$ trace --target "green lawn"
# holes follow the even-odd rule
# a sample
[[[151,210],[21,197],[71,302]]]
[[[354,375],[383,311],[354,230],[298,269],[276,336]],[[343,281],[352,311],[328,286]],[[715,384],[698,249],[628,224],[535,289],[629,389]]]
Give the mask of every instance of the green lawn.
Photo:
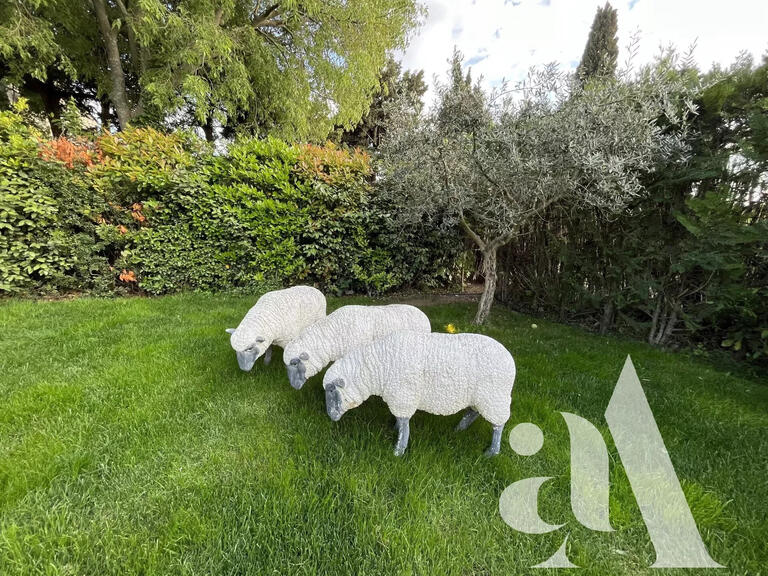
[[[545,431],[544,448],[535,456],[519,457],[509,447],[505,433],[501,456],[489,460],[481,456],[490,439],[490,425],[480,421],[460,435],[451,431],[459,418],[417,414],[411,422],[411,443],[404,458],[394,458],[392,420],[383,402],[374,398],[335,424],[327,418],[319,375],[298,392],[289,387],[279,353],[267,369],[259,362],[252,373],[240,373],[223,328],[236,325],[254,297],[187,295],[156,299],[78,300],[62,302],[6,301],[0,305],[0,574],[347,574],[522,574],[551,555],[569,532],[569,557],[587,574],[652,574],[653,549],[602,416],[627,353],[631,355],[705,543],[714,559],[729,568],[711,574],[768,574],[768,386],[693,357],[654,350],[641,343],[606,338],[497,309],[484,332],[508,346],[519,366],[508,432],[516,422],[533,421]],[[578,526],[569,508],[568,432],[559,411],[578,413],[600,427],[612,453],[611,519],[615,533],[597,533]],[[513,481],[532,476],[556,476],[541,493],[540,513],[549,522],[569,525],[555,534],[535,536],[513,532],[498,515],[499,494]],[[461,330],[471,330],[472,304],[424,306],[437,331],[451,321]]]

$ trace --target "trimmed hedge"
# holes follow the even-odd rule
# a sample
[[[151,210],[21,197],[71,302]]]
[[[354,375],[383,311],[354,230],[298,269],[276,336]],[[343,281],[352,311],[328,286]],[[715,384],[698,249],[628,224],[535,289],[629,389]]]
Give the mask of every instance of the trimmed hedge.
[[[246,290],[272,285],[311,283],[333,292],[379,293],[408,285],[448,282],[458,250],[452,232],[395,228],[394,211],[375,195],[368,154],[329,146],[293,145],[274,139],[236,141],[223,155],[214,155],[202,141],[186,133],[165,134],[145,127],[101,136],[93,141],[62,138],[46,142],[26,118],[23,102],[15,110],[0,112],[0,293],[124,292],[137,290],[156,295],[181,290]]]

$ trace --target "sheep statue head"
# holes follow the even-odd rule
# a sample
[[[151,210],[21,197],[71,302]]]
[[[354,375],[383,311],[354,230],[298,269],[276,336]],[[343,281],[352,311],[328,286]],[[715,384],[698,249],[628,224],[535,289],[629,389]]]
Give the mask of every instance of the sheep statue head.
[[[310,359],[307,352],[303,352],[297,357],[292,358],[286,366],[288,378],[291,385],[294,389],[299,390],[302,388],[307,379],[306,372],[306,366],[305,362]]]
[[[233,341],[232,346],[236,353],[238,364],[241,370],[246,371],[250,371],[253,367],[255,363],[269,348],[269,344],[265,345],[265,337],[257,336],[253,342],[245,345],[236,345]],[[235,333],[236,329],[232,328],[228,328],[224,331],[231,335]],[[264,363],[268,363],[266,357]]]
[[[340,420],[347,409],[344,405],[344,399],[342,395],[342,391],[344,388],[344,380],[341,378],[337,378],[328,384],[325,388],[326,405],[327,413],[331,420],[335,422]]]

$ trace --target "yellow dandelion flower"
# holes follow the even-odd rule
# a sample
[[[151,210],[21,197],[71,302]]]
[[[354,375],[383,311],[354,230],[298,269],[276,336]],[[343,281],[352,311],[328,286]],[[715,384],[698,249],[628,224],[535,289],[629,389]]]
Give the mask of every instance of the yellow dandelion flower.
[[[448,333],[453,334],[457,333],[458,329],[451,323],[448,324],[444,326],[444,328]]]

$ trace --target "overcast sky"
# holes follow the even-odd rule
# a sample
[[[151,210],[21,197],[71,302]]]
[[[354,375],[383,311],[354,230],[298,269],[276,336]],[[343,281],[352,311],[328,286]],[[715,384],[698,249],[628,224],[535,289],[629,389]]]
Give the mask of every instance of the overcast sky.
[[[597,7],[605,3],[594,0],[425,0],[429,12],[423,27],[416,33],[402,58],[405,69],[423,70],[430,86],[429,102],[433,75],[444,76],[453,47],[457,46],[465,54],[465,64],[471,65],[474,78],[483,75],[486,85],[491,86],[506,78],[513,81],[521,79],[531,65],[555,61],[567,68],[575,68],[580,60]],[[633,32],[640,32],[641,42],[637,62],[648,62],[658,52],[659,46],[673,44],[683,50],[696,41],[695,58],[701,68],[709,69],[714,61],[727,66],[744,49],[759,59],[768,49],[768,0],[618,0],[611,3],[618,11],[620,62],[626,59],[626,46]]]

